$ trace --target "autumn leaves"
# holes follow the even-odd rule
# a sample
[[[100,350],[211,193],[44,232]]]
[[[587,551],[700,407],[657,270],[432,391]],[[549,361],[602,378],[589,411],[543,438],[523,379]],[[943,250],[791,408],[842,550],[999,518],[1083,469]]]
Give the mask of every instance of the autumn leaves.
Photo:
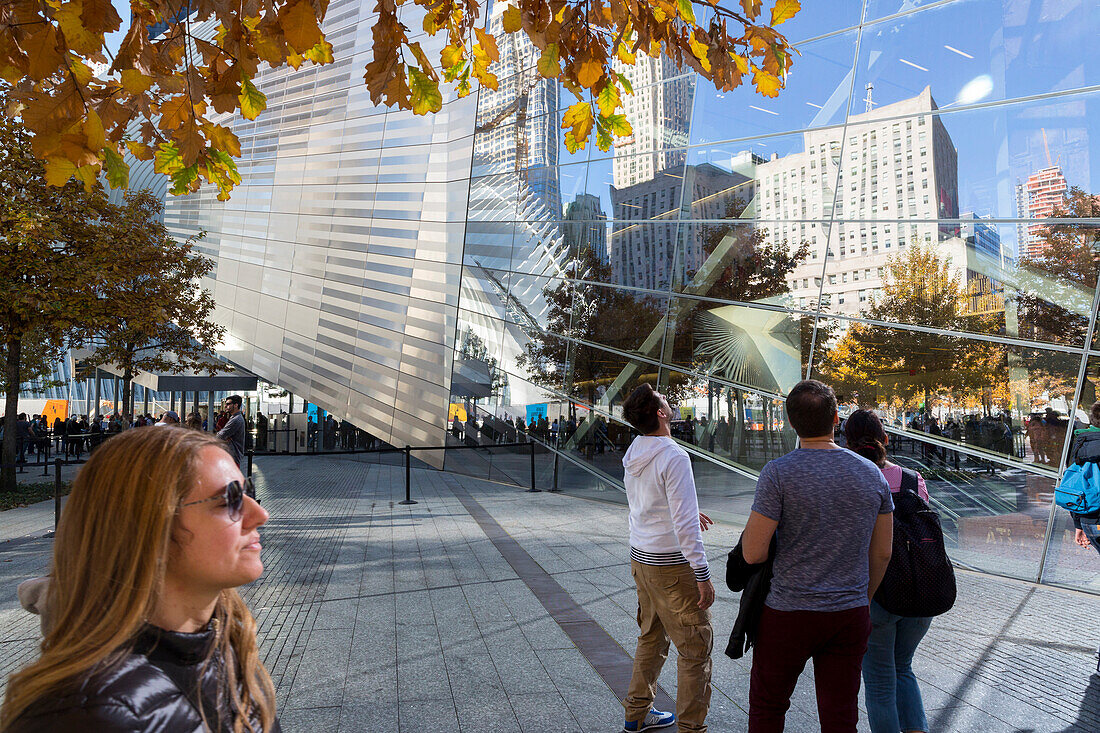
[[[172,194],[194,191],[204,182],[215,185],[223,201],[240,180],[234,158],[240,155],[240,142],[230,129],[212,118],[235,112],[253,120],[266,109],[266,98],[253,81],[260,67],[333,62],[333,49],[321,30],[328,0],[193,0],[182,8],[178,0],[132,0],[132,24],[113,59],[104,48],[104,34],[120,29],[122,20],[108,0],[12,0],[0,7],[0,76],[10,84],[11,114],[17,114],[33,136],[35,154],[46,162],[47,179],[59,186],[75,175],[90,188],[102,173],[115,188],[128,184],[127,154],[141,160],[155,160],[156,170],[170,177]],[[774,97],[783,86],[794,50],[775,28],[799,12],[799,0],[777,0],[766,24],[759,0],[548,0],[510,0],[503,14],[503,33],[524,33],[538,50],[537,71],[545,79],[556,79],[577,98],[562,118],[566,146],[572,151],[583,148],[595,130],[597,146],[605,150],[632,131],[622,98],[632,92],[628,69],[640,55],[663,56],[712,80],[722,91],[734,88],[749,76],[758,93]],[[475,82],[494,90],[499,82],[493,68],[499,57],[497,40],[480,18],[481,0],[378,0],[373,28],[373,59],[366,65],[364,79],[372,101],[423,115],[441,110],[447,84],[459,98],[473,93]],[[446,35],[436,64],[400,17],[399,5],[418,6],[427,36]],[[151,39],[147,27],[167,20],[167,31]],[[107,73],[94,74],[96,64]]]

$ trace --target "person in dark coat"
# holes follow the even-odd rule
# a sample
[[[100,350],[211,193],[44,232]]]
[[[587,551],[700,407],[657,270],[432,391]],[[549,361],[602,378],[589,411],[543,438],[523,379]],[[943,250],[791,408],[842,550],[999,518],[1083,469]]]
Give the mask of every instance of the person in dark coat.
[[[269,516],[249,495],[250,486],[221,441],[209,434],[187,430],[132,430],[103,443],[78,473],[54,542],[52,574],[18,593],[24,606],[41,614],[44,637],[41,657],[10,677],[0,719],[0,729],[7,733],[165,731],[169,733],[253,731],[278,732],[274,687],[258,653],[255,620],[236,589],[263,574],[258,531]]]

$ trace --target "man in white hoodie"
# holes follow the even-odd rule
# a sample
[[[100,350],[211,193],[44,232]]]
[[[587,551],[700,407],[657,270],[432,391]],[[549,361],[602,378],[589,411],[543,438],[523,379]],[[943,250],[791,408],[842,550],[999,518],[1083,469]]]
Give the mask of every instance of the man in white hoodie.
[[[627,699],[624,731],[632,733],[679,724],[679,731],[705,731],[711,695],[711,655],[714,637],[708,610],[715,596],[701,534],[712,521],[700,512],[689,456],[670,436],[672,413],[666,398],[646,383],[635,389],[623,404],[624,416],[642,435],[634,439],[623,460],[628,501],[632,575],[636,583],[639,603],[638,619],[640,630]],[[670,639],[678,651],[677,714],[653,709],[656,681],[668,654]]]

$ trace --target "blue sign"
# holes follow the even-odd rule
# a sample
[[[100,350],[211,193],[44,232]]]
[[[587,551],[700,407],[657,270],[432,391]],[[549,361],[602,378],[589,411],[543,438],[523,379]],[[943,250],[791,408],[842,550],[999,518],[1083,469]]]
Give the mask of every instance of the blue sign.
[[[527,424],[531,424],[537,421],[538,419],[547,417],[548,411],[548,406],[546,403],[526,405],[526,418]]]

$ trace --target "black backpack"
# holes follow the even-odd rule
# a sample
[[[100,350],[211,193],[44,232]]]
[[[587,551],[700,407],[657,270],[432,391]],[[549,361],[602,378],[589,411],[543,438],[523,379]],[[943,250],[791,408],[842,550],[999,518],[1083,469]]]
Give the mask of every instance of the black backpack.
[[[953,607],[956,597],[956,583],[953,567],[947,555],[939,516],[918,494],[917,473],[903,468],[900,491],[893,497],[895,509],[894,515],[892,556],[884,577],[873,599],[888,612],[902,617],[928,617],[941,615]]]

